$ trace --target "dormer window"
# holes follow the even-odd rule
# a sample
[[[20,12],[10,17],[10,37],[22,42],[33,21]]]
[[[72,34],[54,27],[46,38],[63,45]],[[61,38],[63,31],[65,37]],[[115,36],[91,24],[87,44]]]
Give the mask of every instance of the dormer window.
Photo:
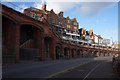
[[[67,28],[70,28],[70,25],[67,25]]]
[[[78,27],[74,27],[75,31],[77,28]]]
[[[76,21],[75,23],[74,21],[73,25],[77,25]]]
[[[33,14],[32,17],[35,18],[35,15],[37,14]]]
[[[68,23],[70,23],[70,20],[68,20]]]

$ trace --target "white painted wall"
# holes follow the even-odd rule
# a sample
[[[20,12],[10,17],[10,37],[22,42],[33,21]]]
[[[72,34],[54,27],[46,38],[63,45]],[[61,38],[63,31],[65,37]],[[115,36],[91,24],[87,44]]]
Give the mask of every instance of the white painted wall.
[[[95,34],[95,41],[94,39],[95,43],[98,43],[98,38]]]

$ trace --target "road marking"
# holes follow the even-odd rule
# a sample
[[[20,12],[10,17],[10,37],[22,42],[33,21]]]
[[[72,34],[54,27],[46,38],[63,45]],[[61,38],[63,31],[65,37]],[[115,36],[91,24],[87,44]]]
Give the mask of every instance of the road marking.
[[[94,67],[84,78],[83,80],[85,80],[96,68],[102,63],[100,63]]]
[[[91,61],[93,60],[86,62],[85,62],[79,65],[68,68],[58,72],[52,74],[44,78],[53,78],[53,77],[63,73],[76,68],[83,65],[87,64],[94,61]]]

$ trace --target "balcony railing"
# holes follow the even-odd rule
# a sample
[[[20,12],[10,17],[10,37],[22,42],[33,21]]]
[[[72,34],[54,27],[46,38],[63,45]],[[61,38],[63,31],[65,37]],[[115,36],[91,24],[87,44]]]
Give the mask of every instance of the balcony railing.
[[[67,35],[76,36],[81,36],[79,34],[71,33],[66,32]]]

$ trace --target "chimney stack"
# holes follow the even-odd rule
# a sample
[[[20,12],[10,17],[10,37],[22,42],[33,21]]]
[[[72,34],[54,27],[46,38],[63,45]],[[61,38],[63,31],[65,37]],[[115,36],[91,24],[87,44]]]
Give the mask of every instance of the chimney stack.
[[[47,11],[46,10],[46,2],[47,1],[43,0],[42,1],[41,5],[42,4],[41,10]]]

